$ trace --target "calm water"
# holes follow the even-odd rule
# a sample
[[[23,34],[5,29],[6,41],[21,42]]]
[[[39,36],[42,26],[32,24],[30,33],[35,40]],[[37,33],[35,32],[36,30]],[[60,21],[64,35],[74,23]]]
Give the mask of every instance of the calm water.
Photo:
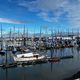
[[[73,59],[69,59],[61,60],[60,62],[54,63],[48,63],[36,65],[23,67],[12,68],[4,69],[0,68],[0,80],[63,80],[65,78],[69,77],[75,73],[80,70],[80,50],[75,48],[64,48],[66,49],[52,50],[45,51],[44,55],[53,56],[61,56],[70,55],[74,55],[74,58]],[[0,61],[2,61],[2,58],[0,58]],[[10,58],[9,59],[10,61]]]

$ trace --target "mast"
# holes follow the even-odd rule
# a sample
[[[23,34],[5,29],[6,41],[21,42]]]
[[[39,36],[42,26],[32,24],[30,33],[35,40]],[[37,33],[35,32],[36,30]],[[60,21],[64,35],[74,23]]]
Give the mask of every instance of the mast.
[[[77,29],[77,35],[79,38],[79,29]]]
[[[68,35],[69,38],[69,28],[67,33]]]
[[[15,47],[15,25],[13,28],[14,32],[13,33],[13,43]]]
[[[74,37],[73,28],[72,30],[72,42],[73,40],[73,35]]]
[[[27,44],[28,46],[28,27],[27,29],[27,37],[26,35]]]
[[[26,46],[26,41],[25,30],[25,26],[24,24],[23,35],[23,45]]]
[[[47,42],[48,33],[47,29],[49,28],[47,26],[43,27],[45,28],[45,32],[46,42]]]
[[[25,38],[25,26],[24,24],[23,35]]]
[[[42,30],[41,32],[42,28],[41,26],[40,29],[40,38],[39,39],[41,43],[41,38]]]
[[[11,27],[10,29],[9,38],[11,42],[11,33],[12,35],[11,31]]]
[[[51,29],[51,31],[52,43],[50,44],[53,44],[53,29]],[[52,46],[51,45],[51,47],[52,47]]]
[[[54,30],[54,35],[56,40],[56,30]]]
[[[3,36],[2,31],[2,23],[1,25],[1,51],[3,48],[3,37],[2,34]]]
[[[18,30],[18,40],[17,38],[18,42],[18,47],[19,45],[20,38],[19,33],[19,27]]]
[[[41,47],[41,37],[42,31],[42,27],[40,25],[40,31],[39,42],[39,47],[38,45],[40,51]]]
[[[34,47],[34,43],[35,35],[35,28],[34,30],[32,42],[32,43]]]

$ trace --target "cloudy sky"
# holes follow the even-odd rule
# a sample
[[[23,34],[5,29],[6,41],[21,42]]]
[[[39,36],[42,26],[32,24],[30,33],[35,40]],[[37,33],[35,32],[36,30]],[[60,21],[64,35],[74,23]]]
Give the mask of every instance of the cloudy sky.
[[[49,31],[52,28],[56,30],[59,29],[63,31],[63,30],[72,29],[79,29],[80,27],[80,0],[0,0],[0,23],[4,26],[2,27],[6,29],[7,26],[7,30],[11,27],[15,26],[14,25],[18,28],[18,27],[22,29],[22,28],[25,24],[26,28],[28,28],[32,33],[35,29],[36,32],[39,32],[40,27],[43,27],[43,31],[46,25]]]

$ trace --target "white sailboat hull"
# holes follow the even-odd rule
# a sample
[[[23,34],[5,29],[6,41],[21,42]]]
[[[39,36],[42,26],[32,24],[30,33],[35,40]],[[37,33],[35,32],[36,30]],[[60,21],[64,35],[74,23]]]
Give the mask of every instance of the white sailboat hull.
[[[35,57],[27,58],[23,57],[25,58],[20,58],[13,56],[15,57],[13,57],[15,62],[25,62],[32,61],[41,60],[45,58],[45,56],[41,56],[37,58]]]

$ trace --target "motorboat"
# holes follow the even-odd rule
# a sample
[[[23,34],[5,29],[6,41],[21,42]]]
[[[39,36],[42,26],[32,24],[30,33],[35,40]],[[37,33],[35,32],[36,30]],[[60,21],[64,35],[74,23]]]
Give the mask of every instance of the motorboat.
[[[60,60],[60,58],[58,57],[51,57],[53,58],[49,58],[48,61],[51,62],[59,62]]]

